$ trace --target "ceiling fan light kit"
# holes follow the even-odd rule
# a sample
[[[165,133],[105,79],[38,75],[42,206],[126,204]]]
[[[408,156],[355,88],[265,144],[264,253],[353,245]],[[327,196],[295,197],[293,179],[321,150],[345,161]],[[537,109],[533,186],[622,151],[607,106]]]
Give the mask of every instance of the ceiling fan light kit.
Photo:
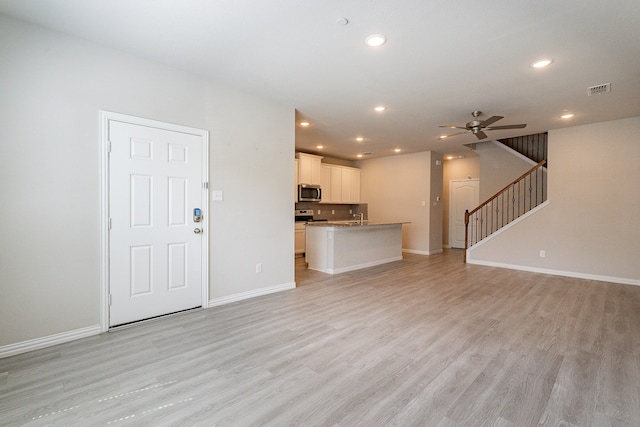
[[[465,127],[452,125],[444,125],[438,126],[443,128],[460,129],[464,131],[448,135],[444,135],[438,138],[439,140],[466,133],[473,133],[479,141],[488,137],[484,131],[512,129],[518,129],[525,128],[527,124],[521,124],[497,126],[489,126],[505,117],[501,116],[492,116],[485,120],[479,120],[478,117],[483,113],[477,109],[470,114],[475,118],[464,126]]]

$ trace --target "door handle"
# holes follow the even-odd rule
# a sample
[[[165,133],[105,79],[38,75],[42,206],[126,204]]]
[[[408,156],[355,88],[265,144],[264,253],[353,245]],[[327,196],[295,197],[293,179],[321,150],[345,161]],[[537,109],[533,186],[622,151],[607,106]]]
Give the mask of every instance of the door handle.
[[[203,231],[199,228],[195,228],[194,231],[195,234],[199,234]]]

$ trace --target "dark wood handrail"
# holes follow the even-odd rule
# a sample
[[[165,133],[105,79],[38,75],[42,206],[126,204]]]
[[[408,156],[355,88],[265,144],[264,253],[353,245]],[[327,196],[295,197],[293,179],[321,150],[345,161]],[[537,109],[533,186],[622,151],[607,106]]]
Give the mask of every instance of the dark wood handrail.
[[[465,241],[464,262],[466,262],[466,251],[468,248],[468,231],[469,219],[471,215],[472,215],[490,203],[495,199],[505,192],[509,190],[513,185],[518,184],[521,180],[546,164],[546,160],[543,160],[526,172],[521,175],[485,201],[477,207],[471,211],[466,210],[464,218],[465,228]]]
[[[542,160],[535,166],[514,180],[487,200],[471,211],[465,214],[465,222],[468,222],[468,216],[472,215],[483,207],[490,203],[492,200],[496,198],[501,194],[509,189],[512,185],[516,184],[521,180],[532,173],[539,168],[546,164],[546,160]]]

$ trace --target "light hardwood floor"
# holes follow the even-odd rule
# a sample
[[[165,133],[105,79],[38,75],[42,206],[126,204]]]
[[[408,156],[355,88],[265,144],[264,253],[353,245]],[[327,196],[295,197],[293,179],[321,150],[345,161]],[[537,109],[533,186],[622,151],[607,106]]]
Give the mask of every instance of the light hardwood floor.
[[[296,262],[298,288],[233,304],[170,317],[138,326],[0,360],[0,425],[287,426],[561,426],[640,426],[640,287],[582,280],[462,264],[462,251],[448,250],[442,255],[423,256],[406,254],[403,261],[334,276],[306,270],[301,259]]]

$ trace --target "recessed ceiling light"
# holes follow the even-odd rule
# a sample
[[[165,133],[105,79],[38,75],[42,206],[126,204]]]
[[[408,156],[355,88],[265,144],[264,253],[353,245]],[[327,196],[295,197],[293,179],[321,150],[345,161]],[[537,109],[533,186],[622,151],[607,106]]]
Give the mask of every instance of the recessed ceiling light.
[[[325,147],[322,145],[317,145],[316,148],[318,149],[322,149]]]
[[[542,59],[540,60],[534,61],[534,62],[530,64],[530,67],[538,69],[539,68],[543,68],[548,66],[554,61],[551,59]]]
[[[402,151],[401,150],[400,148],[399,148],[397,148],[393,150],[397,153]]]
[[[376,112],[383,112],[387,109],[386,108],[385,106],[378,106],[374,107],[374,109]]]
[[[298,124],[303,127],[307,127],[311,124],[307,121],[303,121]]]
[[[448,137],[448,135],[442,135],[437,139],[444,139]]]
[[[560,116],[563,119],[569,119],[575,116],[575,114],[571,113],[565,113]]]
[[[385,36],[381,34],[374,34],[367,37],[366,36],[365,42],[368,46],[375,47],[381,46],[381,45],[385,44],[387,40]]]
[[[446,158],[447,160],[451,160],[455,158],[452,156],[447,156]]]
[[[359,158],[362,158],[363,156],[363,154],[357,154],[358,159]]]
[[[361,142],[365,139],[362,137],[356,137],[355,140],[359,142]]]

